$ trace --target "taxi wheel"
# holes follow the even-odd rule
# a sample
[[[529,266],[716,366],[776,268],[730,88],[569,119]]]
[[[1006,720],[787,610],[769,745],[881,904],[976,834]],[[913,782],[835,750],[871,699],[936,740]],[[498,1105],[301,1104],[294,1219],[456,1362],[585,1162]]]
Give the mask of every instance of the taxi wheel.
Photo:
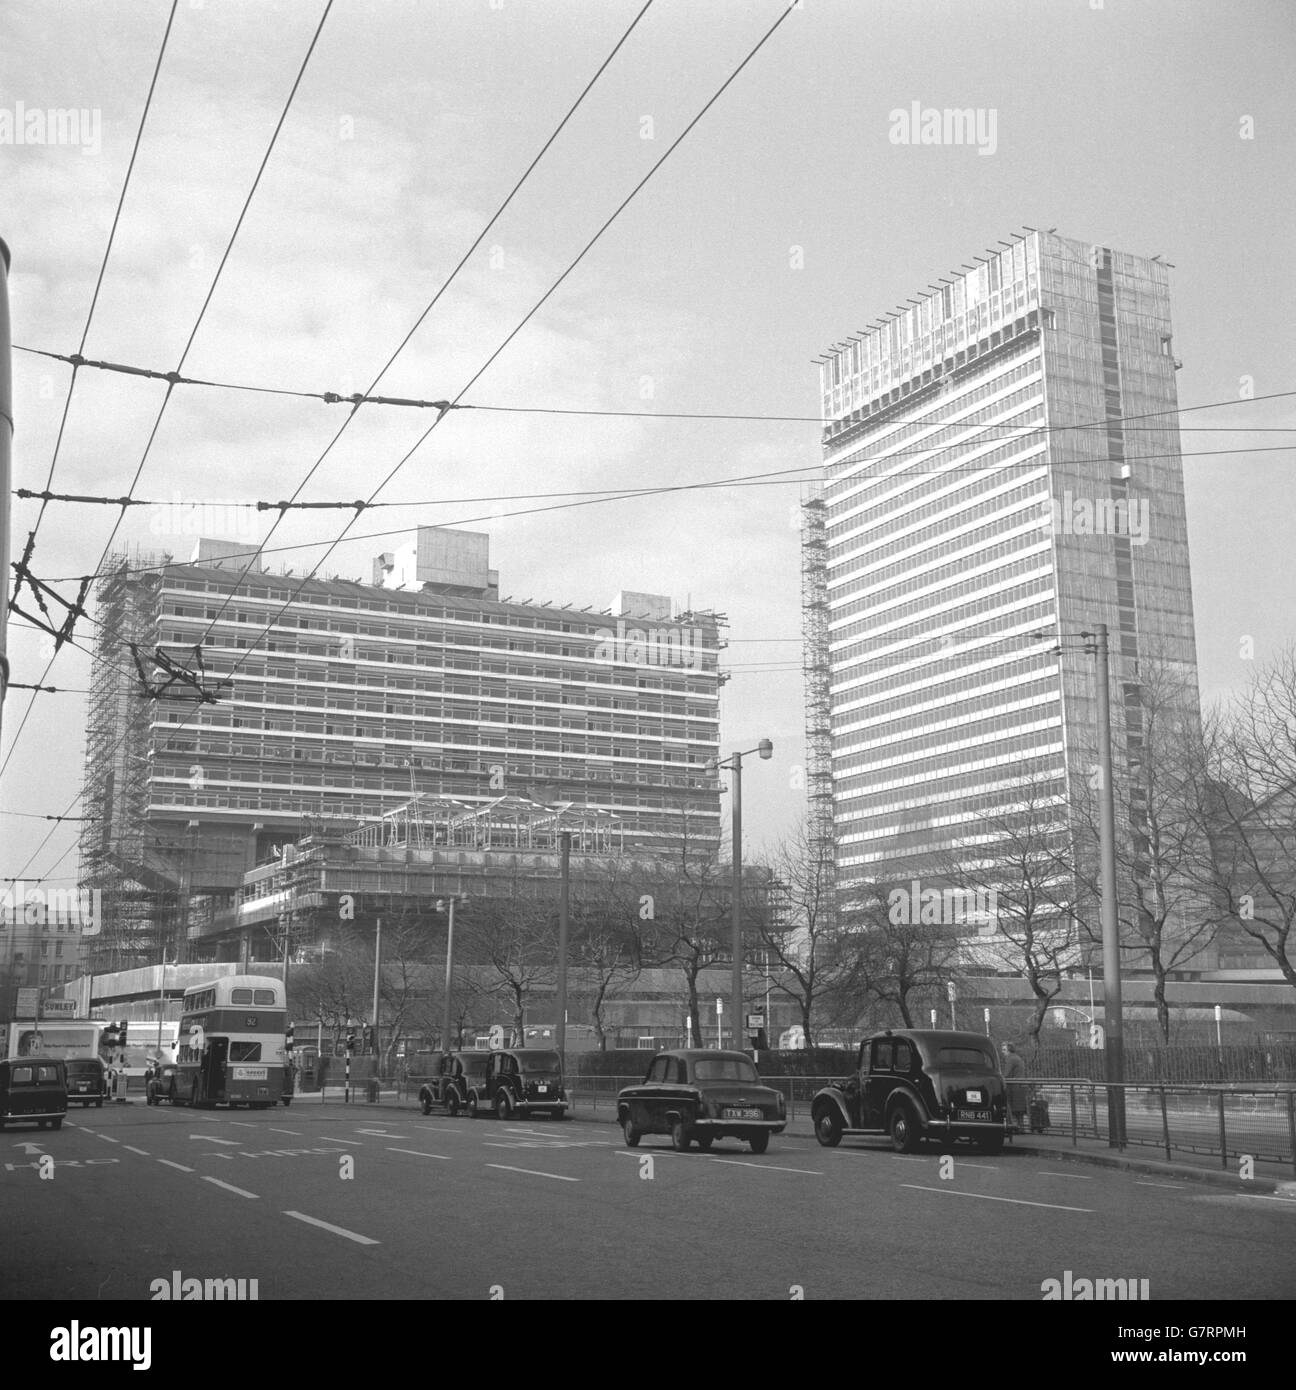
[[[497,1095],[494,1107],[497,1120],[504,1121],[509,1120],[513,1112],[509,1097],[502,1092]]]
[[[909,1154],[917,1151],[921,1137],[921,1132],[911,1108],[906,1104],[899,1104],[893,1112],[888,1123],[888,1127],[893,1147],[896,1152]]]
[[[429,1096],[424,1095],[421,1100],[422,1115],[427,1116],[431,1115],[432,1104]]]
[[[761,1132],[752,1134],[749,1139],[750,1148],[753,1153],[758,1155],[763,1154],[767,1151],[769,1146],[770,1136],[766,1130]]]
[[[843,1129],[839,1116],[831,1109],[824,1109],[815,1119],[814,1126],[816,1139],[821,1146],[828,1147],[835,1147],[839,1145],[842,1139]]]
[[[695,1141],[699,1149],[704,1152],[710,1151],[714,1141],[714,1136],[698,1136]]]
[[[451,1118],[456,1117],[459,1112],[460,1106],[459,1099],[456,1093],[452,1091],[446,1096],[445,1107],[447,1112]]]
[[[477,1119],[479,1112],[477,1099],[475,1094],[469,1097],[467,1103],[467,1113],[470,1119]]]
[[[691,1140],[688,1128],[682,1119],[677,1119],[671,1125],[671,1137],[673,1149],[678,1152],[684,1152],[689,1149]]]
[[[638,1146],[642,1136],[641,1132],[628,1116],[622,1122],[623,1133],[626,1145],[632,1148]]]

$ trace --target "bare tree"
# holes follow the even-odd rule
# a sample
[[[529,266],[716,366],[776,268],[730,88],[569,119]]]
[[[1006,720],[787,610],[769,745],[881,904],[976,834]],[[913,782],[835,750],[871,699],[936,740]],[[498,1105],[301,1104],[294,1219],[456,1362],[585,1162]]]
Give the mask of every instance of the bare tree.
[[[1158,1022],[1163,1038],[1169,1042],[1172,1020],[1167,994],[1168,976],[1199,958],[1211,944],[1218,928],[1200,883],[1199,866],[1209,861],[1208,841],[1202,829],[1204,752],[1195,694],[1171,667],[1144,661],[1137,690],[1141,718],[1137,753],[1129,759],[1128,775],[1114,778],[1118,928],[1122,952],[1145,961],[1151,971]],[[1101,866],[1099,850],[1099,788],[1089,779],[1076,778],[1072,811],[1075,830],[1075,868],[1081,894],[1092,910],[1077,916],[1080,930],[1096,943],[1102,940],[1093,906],[1101,901]]]
[[[1270,960],[1292,988],[1296,988],[1296,762],[1296,649],[1288,648],[1272,665],[1261,671],[1249,692],[1234,706],[1206,724],[1201,827],[1211,850],[1200,877],[1213,898],[1213,919],[1226,934],[1243,939]]]
[[[852,969],[840,950],[841,919],[837,909],[834,866],[824,855],[822,838],[816,836],[810,818],[803,820],[791,837],[780,842],[763,863],[770,879],[770,891],[781,911],[754,913],[755,932],[771,962],[767,972],[770,988],[796,1001],[807,1048],[814,1045],[815,1009],[826,993],[840,986]]]

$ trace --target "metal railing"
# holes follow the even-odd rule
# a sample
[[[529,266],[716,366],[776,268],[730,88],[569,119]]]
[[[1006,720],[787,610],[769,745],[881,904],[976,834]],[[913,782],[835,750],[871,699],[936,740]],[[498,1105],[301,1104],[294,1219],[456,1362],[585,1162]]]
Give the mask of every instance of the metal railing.
[[[1124,1093],[1125,1147],[1159,1148],[1169,1161],[1177,1153],[1218,1157],[1224,1170],[1248,1156],[1258,1162],[1286,1165],[1296,1174],[1296,1087],[1184,1086],[1127,1083],[1112,1089],[1100,1080],[1065,1078],[1029,1078],[1032,1097],[1047,1102],[1048,1118],[1040,1133],[1070,1138],[1074,1147],[1082,1140],[1111,1143],[1107,1092],[1116,1088]],[[641,1083],[642,1076],[581,1076],[568,1081],[568,1091],[577,1110],[613,1109],[620,1088]],[[762,1083],[784,1094],[790,1122],[800,1113],[807,1118],[813,1094],[842,1077],[762,1077]]]

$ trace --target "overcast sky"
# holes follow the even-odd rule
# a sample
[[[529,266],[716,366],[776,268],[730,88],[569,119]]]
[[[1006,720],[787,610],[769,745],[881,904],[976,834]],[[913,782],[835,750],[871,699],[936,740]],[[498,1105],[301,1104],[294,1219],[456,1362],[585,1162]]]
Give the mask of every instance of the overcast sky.
[[[1226,403],[1182,418],[1198,655],[1207,703],[1238,689],[1296,631],[1294,399],[1247,400],[1294,387],[1292,253],[1296,12],[1287,0],[908,0],[803,0],[587,256],[463,398],[476,406],[816,416],[818,353],[1024,224],[1169,260],[1180,407]],[[336,0],[183,368],[185,375],[296,391],[364,391],[641,8],[644,0]],[[733,676],[722,697],[724,751],[773,738],[776,755],[745,778],[745,830],[754,849],[787,831],[801,809],[798,478],[513,516],[524,494],[698,483],[816,466],[817,424],[463,412],[449,414],[380,496],[404,505],[365,513],[321,571],[360,579],[419,522],[488,529],[503,594],[605,608],[618,588],[652,591],[729,615]],[[86,347],[87,357],[175,370],[325,4],[180,0]],[[785,9],[784,0],[655,0],[584,103],[379,386],[383,395],[454,398]],[[0,233],[13,253],[10,291],[15,344],[68,354],[77,350],[168,15],[169,0],[6,0],[0,11]],[[290,495],[344,419],[340,405],[183,386],[174,391],[133,495],[155,499],[273,501]],[[29,867],[28,860],[81,785],[84,698],[41,694],[0,783],[0,875],[75,876],[75,826],[60,825]],[[139,465],[166,386],[87,370],[78,379],[52,485],[55,491],[121,496]],[[432,422],[428,412],[365,407],[306,488],[306,501],[366,497]],[[15,487],[44,488],[70,379],[67,365],[15,351]],[[96,564],[117,511],[58,503],[45,512],[31,568],[42,580],[84,574]],[[979,110],[994,147],[896,145],[890,113],[913,105]],[[350,514],[309,510],[277,528],[267,565],[309,572]],[[117,542],[189,554],[177,513],[130,512]],[[17,143],[34,109],[86,112],[65,143]],[[13,681],[36,682],[45,661],[36,633],[10,625]],[[84,690],[89,660],[65,648],[48,680]],[[7,754],[30,695],[12,691],[3,714]],[[232,513],[226,535],[262,539],[268,519]],[[14,551],[20,554],[38,504],[14,503]]]

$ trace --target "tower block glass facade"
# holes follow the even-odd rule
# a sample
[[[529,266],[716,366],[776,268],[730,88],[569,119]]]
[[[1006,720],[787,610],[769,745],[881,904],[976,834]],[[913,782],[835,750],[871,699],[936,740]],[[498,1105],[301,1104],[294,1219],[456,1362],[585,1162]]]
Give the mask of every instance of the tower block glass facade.
[[[826,354],[822,362],[833,820],[840,883],[905,873],[904,862],[973,843],[985,821],[1019,803],[1026,780],[1036,797],[1066,805],[1073,778],[1091,772],[1096,725],[1094,663],[1082,654],[1054,655],[1052,646],[1105,622],[1111,635],[1114,763],[1123,768],[1136,760],[1143,735],[1140,664],[1154,661],[1180,682],[1185,715],[1197,717],[1197,678],[1166,265],[1034,230],[1014,238],[885,321]]]

